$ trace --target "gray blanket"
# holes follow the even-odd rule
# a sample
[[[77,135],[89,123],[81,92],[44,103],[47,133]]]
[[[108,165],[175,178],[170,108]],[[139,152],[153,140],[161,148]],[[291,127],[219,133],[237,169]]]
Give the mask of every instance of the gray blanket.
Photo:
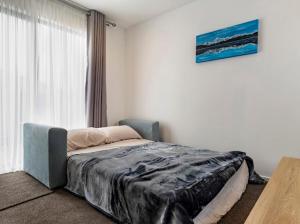
[[[243,152],[235,151],[224,153],[172,144],[157,142],[139,146],[126,147],[115,149],[71,156],[68,160],[68,169],[67,173],[68,181],[66,188],[75,194],[85,198],[88,202],[101,211],[112,218],[117,222],[125,224],[192,224],[193,220],[205,205],[209,203],[218,193],[234,173],[238,170],[245,159],[250,173],[250,182],[259,183],[265,182],[253,171],[253,161]]]

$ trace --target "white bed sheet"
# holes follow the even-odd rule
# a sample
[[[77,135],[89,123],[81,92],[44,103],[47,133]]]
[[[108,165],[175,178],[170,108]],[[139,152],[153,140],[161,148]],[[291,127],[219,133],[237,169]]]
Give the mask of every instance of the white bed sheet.
[[[99,151],[108,150],[120,147],[131,146],[146,144],[152,142],[152,141],[144,139],[128,139],[130,140],[125,140],[112,143],[108,144],[105,144],[93,147],[86,148],[78,150],[71,151],[67,153],[68,158],[69,157],[76,154],[80,154],[94,152]]]
[[[247,186],[248,182],[249,175],[248,168],[246,162],[244,162],[237,172],[231,177],[222,189],[212,201],[206,206],[203,209],[194,220],[194,224],[214,224],[218,222],[234,205],[241,197]],[[152,141],[144,139],[130,139],[109,144],[101,145],[84,149],[76,150],[68,152],[68,157],[76,154],[80,154],[112,149],[120,147],[128,146],[132,146],[146,144],[152,142]]]

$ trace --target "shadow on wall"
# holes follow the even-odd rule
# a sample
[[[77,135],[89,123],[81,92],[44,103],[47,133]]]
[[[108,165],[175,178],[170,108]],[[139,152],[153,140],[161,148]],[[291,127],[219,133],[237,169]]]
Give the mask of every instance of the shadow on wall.
[[[170,142],[172,138],[173,138],[171,129],[166,123],[160,122],[160,141],[169,142]]]

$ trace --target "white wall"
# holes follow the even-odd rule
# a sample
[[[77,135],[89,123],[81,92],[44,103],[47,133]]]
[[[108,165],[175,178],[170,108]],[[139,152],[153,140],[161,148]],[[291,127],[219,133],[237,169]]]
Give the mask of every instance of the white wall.
[[[125,74],[125,31],[121,28],[115,28],[107,27],[106,51],[107,61],[106,65],[107,85],[107,101],[108,123],[109,125],[113,125],[117,123],[121,119],[125,118],[125,95],[126,91],[124,83],[126,79]]]
[[[167,141],[217,150],[243,150],[255,159],[257,170],[264,175],[270,175],[275,166],[283,155],[300,157],[300,33],[300,2],[296,0],[228,0],[224,1],[216,0],[198,0],[188,5],[160,16],[131,28],[126,31],[127,104],[126,115],[130,117],[160,120],[163,130],[163,137]],[[248,21],[257,18],[261,20],[260,38],[260,50],[258,54],[198,64],[195,63],[195,39],[196,35]]]

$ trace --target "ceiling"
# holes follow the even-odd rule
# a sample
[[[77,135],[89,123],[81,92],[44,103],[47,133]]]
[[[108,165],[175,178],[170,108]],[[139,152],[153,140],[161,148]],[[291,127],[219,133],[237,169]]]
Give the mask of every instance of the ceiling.
[[[196,0],[73,0],[73,1],[86,7],[90,9],[94,9],[99,11],[105,14],[109,20],[111,20],[116,23],[120,26],[126,28],[146,20],[170,10],[177,8],[191,2]]]

